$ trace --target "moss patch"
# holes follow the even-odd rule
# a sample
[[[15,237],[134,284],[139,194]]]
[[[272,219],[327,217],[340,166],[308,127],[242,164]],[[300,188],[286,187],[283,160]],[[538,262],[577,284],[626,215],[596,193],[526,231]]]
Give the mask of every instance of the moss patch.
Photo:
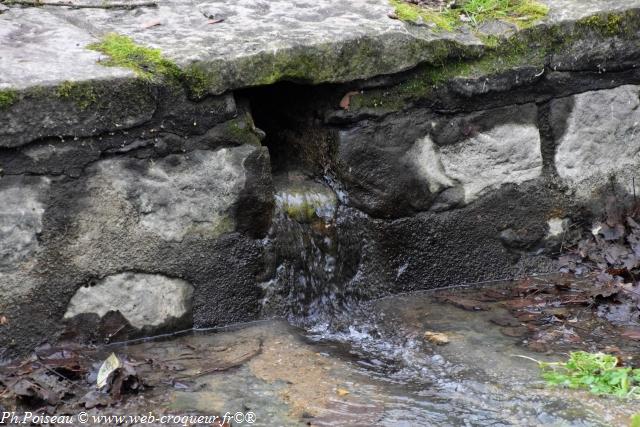
[[[130,37],[118,34],[112,33],[105,36],[101,42],[88,45],[86,48],[97,51],[109,56],[109,60],[101,62],[102,65],[109,66],[117,66],[131,69],[141,78],[149,80],[153,80],[158,78],[171,79],[177,79],[181,77],[182,72],[178,66],[168,59],[164,58],[160,50],[141,46],[135,43]]]
[[[85,110],[89,107],[97,102],[98,96],[92,84],[88,82],[77,82],[65,81],[55,90],[58,97],[72,100],[81,110]]]
[[[172,61],[164,57],[160,49],[150,48],[136,44],[130,37],[113,33],[106,35],[99,43],[89,44],[87,48],[108,55],[109,59],[101,62],[102,65],[128,68],[134,71],[136,75],[145,81],[156,83],[162,83],[176,87],[184,87],[191,98],[200,99],[207,95],[212,84],[210,76],[200,67],[193,65],[184,70]]]
[[[226,134],[230,137],[237,143],[241,145],[246,144],[260,146],[261,144],[260,140],[254,131],[252,121],[248,114],[244,116],[227,121],[226,124],[227,130]]]
[[[453,60],[437,65],[424,67],[417,73],[407,80],[390,89],[382,89],[369,91],[352,97],[350,105],[354,108],[374,108],[394,111],[400,109],[413,100],[429,96],[438,87],[454,78],[471,78],[494,75],[521,66],[543,66],[546,53],[546,49],[532,49],[527,39],[515,37],[510,39],[495,40],[495,47],[488,49],[486,54],[478,59],[466,60]]]
[[[401,20],[415,23],[422,22],[432,23],[442,30],[451,31],[467,21],[471,26],[476,27],[483,22],[493,20],[500,20],[512,23],[521,28],[528,27],[548,14],[549,8],[545,5],[534,0],[466,0],[458,8],[444,8],[440,10],[430,9],[416,5],[407,3],[403,0],[389,0],[395,9],[396,16]]]
[[[491,77],[523,66],[544,67],[548,56],[558,52],[564,52],[573,47],[577,41],[593,38],[600,40],[606,40],[612,37],[626,37],[634,39],[640,30],[640,17],[637,11],[629,12],[596,15],[578,21],[573,25],[558,25],[548,26],[542,25],[518,32],[509,38],[490,36],[481,37],[485,43],[485,52],[480,58],[470,59],[444,59],[435,64],[418,68],[408,79],[392,87],[367,90],[352,97],[350,105],[352,109],[365,108],[386,111],[396,111],[409,106],[416,100],[430,98],[441,85],[457,78]]]
[[[420,21],[433,23],[439,28],[448,31],[452,31],[459,23],[459,17],[451,9],[447,9],[440,11],[431,10],[412,4],[407,3],[403,0],[390,0],[390,3],[395,7],[395,14],[399,20],[415,23],[421,22]]]
[[[16,102],[18,98],[17,91],[9,89],[5,90],[0,90],[0,109],[6,109],[8,108]]]
[[[577,21],[576,26],[594,30],[605,36],[612,36],[621,32],[622,29],[623,19],[620,15],[614,14],[607,15],[594,15]]]

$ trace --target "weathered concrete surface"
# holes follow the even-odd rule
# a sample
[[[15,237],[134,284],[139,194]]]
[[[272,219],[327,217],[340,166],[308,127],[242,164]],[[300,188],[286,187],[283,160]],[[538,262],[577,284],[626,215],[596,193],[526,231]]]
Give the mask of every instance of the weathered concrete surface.
[[[130,70],[102,67],[96,62],[100,55],[83,48],[105,33],[114,32],[130,36],[140,44],[159,48],[170,59],[184,67],[197,64],[210,75],[209,90],[215,94],[234,88],[271,83],[283,79],[313,82],[343,82],[407,70],[424,61],[442,59],[442,40],[450,40],[462,46],[473,47],[466,52],[473,55],[482,41],[469,33],[437,33],[427,28],[408,26],[387,16],[393,10],[386,0],[358,0],[347,2],[335,0],[283,0],[264,2],[226,0],[200,3],[181,0],[160,2],[158,8],[142,8],[131,11],[112,11],[95,9],[65,10],[61,8],[22,9],[15,6],[0,16],[0,51],[5,59],[0,66],[0,89],[56,85],[64,81],[100,80],[131,76]],[[640,0],[579,0],[545,0],[551,9],[549,16],[542,24],[576,20],[598,12],[628,9],[640,7]],[[209,19],[224,21],[210,25]]]
[[[81,287],[72,298],[63,318],[71,318],[80,314],[94,313],[101,317],[110,311],[119,311],[132,326],[138,329],[160,327],[168,323],[182,318],[191,313],[193,286],[182,280],[174,279],[159,275],[138,274],[132,273],[123,273],[109,276],[90,287]]]

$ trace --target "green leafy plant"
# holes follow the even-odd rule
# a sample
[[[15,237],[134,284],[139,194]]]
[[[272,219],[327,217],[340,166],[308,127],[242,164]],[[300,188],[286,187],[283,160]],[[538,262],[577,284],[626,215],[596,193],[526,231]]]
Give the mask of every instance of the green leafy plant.
[[[629,397],[640,398],[640,369],[634,369],[630,367],[620,367],[616,356],[600,353],[591,353],[579,351],[571,353],[568,361],[551,363],[537,361],[542,371],[542,376],[550,385],[566,387],[574,389],[585,389],[595,394],[602,395],[612,395],[622,397]]]
[[[637,413],[631,416],[630,424],[630,427],[640,427],[640,413]]]

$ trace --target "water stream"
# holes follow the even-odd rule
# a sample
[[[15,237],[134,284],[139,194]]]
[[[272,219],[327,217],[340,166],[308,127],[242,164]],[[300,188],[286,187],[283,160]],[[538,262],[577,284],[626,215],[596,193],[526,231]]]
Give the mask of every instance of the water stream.
[[[505,336],[489,319],[490,314],[470,312],[439,303],[428,293],[389,298],[363,305],[351,315],[351,324],[338,331],[327,329],[320,325],[308,331],[283,321],[267,321],[230,332],[190,335],[168,341],[145,343],[118,349],[136,359],[177,360],[179,374],[199,372],[208,359],[231,360],[260,346],[261,350],[246,363],[236,368],[201,376],[192,381],[168,381],[165,376],[147,396],[145,409],[158,410],[148,402],[161,402],[167,413],[220,413],[251,410],[261,426],[504,426],[625,426],[636,407],[635,403],[614,398],[597,397],[584,392],[549,388],[542,384],[536,363],[514,355],[522,355],[542,360],[557,360],[561,355],[543,355],[528,351],[520,345],[518,339]],[[425,331],[444,332],[451,341],[446,345],[436,345],[422,338]],[[186,357],[195,351],[197,358]]]
[[[289,181],[277,183],[277,214],[272,233],[279,236],[271,249],[277,267],[275,277],[263,285],[266,293],[265,305],[286,303],[286,320],[265,321],[228,332],[191,334],[167,341],[128,345],[117,349],[133,358],[174,362],[151,381],[156,385],[143,400],[131,403],[139,409],[158,411],[158,401],[163,412],[218,414],[252,411],[259,426],[545,426],[625,426],[638,405],[619,399],[594,396],[585,392],[549,388],[541,381],[537,364],[518,355],[548,361],[564,358],[560,353],[539,354],[529,351],[520,338],[507,336],[490,318],[507,311],[498,305],[485,312],[469,312],[435,300],[436,292],[424,292],[386,298],[368,303],[345,301],[342,294],[341,255],[335,232],[337,196],[321,184],[293,183]],[[238,367],[212,372],[206,371],[212,362],[233,367],[233,361],[247,355],[252,356]],[[446,334],[450,343],[438,346],[423,337],[426,331]]]

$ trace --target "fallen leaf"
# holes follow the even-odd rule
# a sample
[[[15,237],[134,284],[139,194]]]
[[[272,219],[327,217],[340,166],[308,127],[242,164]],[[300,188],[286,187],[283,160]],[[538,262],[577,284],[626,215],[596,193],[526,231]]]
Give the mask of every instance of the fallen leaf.
[[[340,107],[341,108],[345,110],[349,110],[350,105],[351,97],[355,95],[357,95],[361,92],[355,91],[351,91],[346,94],[345,94],[341,100],[339,105]]]
[[[115,353],[111,353],[111,355],[104,361],[99,370],[97,378],[96,383],[97,388],[100,389],[107,385],[108,380],[111,375],[114,371],[122,366],[122,362]]]
[[[505,314],[506,315],[497,315],[489,319],[491,323],[493,323],[500,326],[507,327],[515,327],[520,326],[521,322],[513,316]]]
[[[626,329],[621,332],[621,336],[632,340],[636,340],[640,341],[640,328],[634,328],[630,329]]]
[[[0,326],[4,326],[8,324],[8,320],[6,316],[2,315],[0,317]]]
[[[143,23],[141,27],[144,29],[152,28],[153,27],[162,25],[161,21],[158,19],[152,19],[154,20],[150,20]]]
[[[527,332],[527,328],[521,327],[502,327],[501,329],[500,327],[500,332],[504,335],[510,337],[519,338],[524,336]]]
[[[442,301],[450,304],[462,309],[469,311],[484,311],[488,310],[487,305],[481,302],[474,300],[456,296],[451,295],[449,296],[445,296]]]
[[[217,24],[225,21],[223,20],[225,19],[220,18],[222,19],[212,19],[208,20],[207,24]]]
[[[337,390],[337,394],[342,397],[346,396],[347,395],[351,393],[347,390],[342,388],[338,388]]]

